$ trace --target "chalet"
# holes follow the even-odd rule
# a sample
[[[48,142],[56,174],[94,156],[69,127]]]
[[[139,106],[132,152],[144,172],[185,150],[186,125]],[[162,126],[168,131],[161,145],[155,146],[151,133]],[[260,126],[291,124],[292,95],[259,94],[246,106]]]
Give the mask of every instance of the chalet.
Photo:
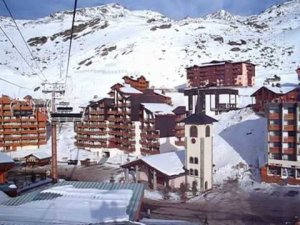
[[[47,143],[46,127],[47,119],[47,114],[38,110],[38,109],[26,101],[13,99],[12,99],[7,96],[3,95],[0,98],[0,148],[6,151],[16,150],[22,148],[31,146],[35,146],[39,147]]]
[[[40,166],[49,165],[51,161],[51,156],[45,152],[37,151],[39,152],[35,152],[25,156],[24,155],[26,166],[34,167],[35,166]]]
[[[255,103],[253,106],[253,110],[256,112],[260,113],[264,113],[266,108],[267,103],[278,102],[296,102],[300,100],[299,92],[300,90],[298,86],[294,85],[283,85],[279,87],[274,87],[264,86],[260,88],[250,96],[255,98]]]
[[[195,65],[186,69],[187,71],[188,87],[197,87],[218,86],[240,86],[242,87],[253,86],[255,81],[255,65],[247,61],[240,62],[224,61],[213,61],[208,63],[204,63],[199,66]]]
[[[186,150],[179,150],[181,151],[170,152],[156,155],[146,156],[136,160],[120,166],[125,169],[125,180],[128,181],[128,175],[130,171],[134,171],[135,175],[135,182],[147,182],[150,188],[155,189],[163,189],[164,187],[175,188],[179,188],[181,183],[185,183],[185,175],[187,174],[187,170],[185,168],[185,158]]]
[[[145,91],[144,90],[149,88],[149,80],[148,82],[144,76],[141,76],[136,79],[132,78],[134,77],[124,76],[123,79],[125,83],[141,91]]]

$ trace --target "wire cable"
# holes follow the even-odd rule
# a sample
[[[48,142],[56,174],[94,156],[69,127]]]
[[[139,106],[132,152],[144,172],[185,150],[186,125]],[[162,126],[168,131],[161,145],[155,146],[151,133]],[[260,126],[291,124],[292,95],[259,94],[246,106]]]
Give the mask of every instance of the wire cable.
[[[15,86],[23,89],[32,90],[32,89],[22,86],[7,80],[2,78],[0,78],[0,80],[4,81],[5,82]]]
[[[9,14],[13,21],[22,39],[26,46],[26,47],[28,50],[35,64],[35,65],[40,72],[43,76],[45,80],[47,80],[46,76],[45,76],[40,68],[37,63],[34,56],[33,56],[32,52],[29,47],[20,29],[19,28],[19,27],[16,22],[13,15],[12,14],[5,0],[2,0],[5,6],[5,7],[9,13]]]
[[[2,27],[0,25],[0,29],[8,40],[12,45],[12,46],[18,53],[25,62],[31,69],[34,73],[35,73],[35,72],[31,65],[30,65],[22,54],[16,46],[12,41],[5,31],[4,31]],[[42,80],[43,80],[40,76],[38,77]]]
[[[74,3],[74,8],[73,12],[72,25],[71,30],[70,41],[69,46],[68,57],[67,61],[66,74],[65,83],[65,87],[66,89],[67,80],[69,69],[70,60],[71,50],[73,37],[74,29],[75,18],[77,6],[77,0],[75,0]]]

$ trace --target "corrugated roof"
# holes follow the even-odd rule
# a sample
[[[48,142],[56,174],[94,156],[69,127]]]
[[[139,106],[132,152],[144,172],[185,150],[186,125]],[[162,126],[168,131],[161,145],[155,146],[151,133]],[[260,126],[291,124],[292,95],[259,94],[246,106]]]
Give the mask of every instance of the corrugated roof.
[[[6,154],[2,152],[0,152],[0,164],[13,163],[14,163],[13,159]]]
[[[53,186],[71,185],[76,188],[93,189],[108,190],[112,190],[129,189],[133,191],[133,193],[128,206],[126,212],[129,216],[129,219],[133,221],[136,220],[136,214],[140,206],[141,201],[143,197],[144,191],[144,184],[130,183],[108,183],[92,182],[70,181],[65,181],[57,183]],[[0,211],[2,206],[15,206],[19,205],[33,201],[46,200],[50,200],[59,196],[59,195],[51,193],[41,193],[42,189],[36,191],[14,198],[4,202],[0,204]]]

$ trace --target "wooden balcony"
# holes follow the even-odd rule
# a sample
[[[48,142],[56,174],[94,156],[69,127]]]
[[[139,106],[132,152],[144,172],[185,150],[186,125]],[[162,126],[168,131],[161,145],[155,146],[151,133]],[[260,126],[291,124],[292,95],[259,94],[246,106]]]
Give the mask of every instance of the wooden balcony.
[[[139,142],[141,143],[140,144],[147,147],[158,148],[160,147],[160,143],[156,142],[148,142],[143,140]]]
[[[104,122],[105,121],[104,117],[90,117],[90,119],[89,117],[87,121],[94,122]]]
[[[295,120],[296,119],[296,115],[292,113],[287,113],[289,114],[284,114],[284,119],[287,120]]]
[[[107,133],[106,131],[102,130],[95,131],[89,130],[81,130],[77,131],[78,134],[87,135],[106,135]]]
[[[296,142],[296,137],[284,137],[283,140],[283,142],[291,143]]]
[[[155,132],[156,131],[154,126],[151,126],[146,125],[138,127],[144,131],[153,132]]]
[[[122,131],[120,130],[111,130],[107,132],[109,133],[107,134],[113,135],[122,136]]]
[[[108,120],[110,122],[123,122],[124,120],[124,118],[120,117],[109,117]]]
[[[135,147],[129,146],[120,146],[119,148],[124,151],[127,152],[134,152],[135,151]]]
[[[159,152],[160,154],[159,149],[153,149],[141,148],[141,153],[144,155],[150,155],[159,154]]]
[[[175,130],[175,131],[184,130],[184,126],[177,124],[176,123]]]
[[[283,127],[283,131],[295,131],[296,130],[296,126],[294,125],[284,125]]]
[[[135,137],[135,133],[133,132],[124,132],[123,131],[122,136],[126,138],[131,138]]]
[[[268,115],[268,119],[273,120],[277,120],[281,119],[280,116],[280,114],[278,113],[269,113]]]
[[[75,142],[75,144],[77,147],[86,148],[106,148],[107,146],[107,144],[106,143],[94,144],[89,143],[89,144],[77,142]]]
[[[281,153],[281,148],[279,147],[270,147],[269,150],[270,153]]]
[[[295,148],[283,148],[282,153],[285,154],[295,154],[296,150]]]
[[[136,142],[134,140],[126,139],[123,138],[122,140],[122,144],[127,145],[135,145]]]
[[[181,141],[177,140],[176,142],[175,140],[175,145],[180,146],[185,146],[185,141]]]
[[[180,131],[177,130],[175,133],[175,137],[181,138],[185,137],[185,132],[183,131],[184,132]]]
[[[109,115],[114,115],[118,113],[114,110],[108,110],[107,113]]]
[[[104,129],[108,126],[105,124],[98,124],[94,123],[90,124],[84,123],[86,124],[81,124],[77,125],[77,129],[86,129],[93,128],[91,129],[97,128],[102,129],[100,128]]]
[[[281,127],[280,125],[273,124],[268,126],[269,131],[280,131]]]
[[[160,135],[158,134],[153,133],[149,133],[143,132],[142,134],[141,132],[141,137],[144,138],[152,140],[150,139],[156,139],[160,138]]]

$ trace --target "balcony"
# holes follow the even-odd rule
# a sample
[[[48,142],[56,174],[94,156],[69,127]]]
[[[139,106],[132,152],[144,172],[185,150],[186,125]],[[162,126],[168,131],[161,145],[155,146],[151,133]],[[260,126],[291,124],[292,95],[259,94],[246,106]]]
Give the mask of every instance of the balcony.
[[[122,144],[127,145],[135,145],[136,142],[134,140],[126,139],[123,138],[122,140]]]
[[[282,153],[285,154],[295,154],[296,150],[295,148],[283,148]]]
[[[150,155],[159,154],[159,152],[160,154],[159,149],[155,149],[141,148],[141,153],[145,155]]]
[[[287,120],[295,120],[296,118],[295,114],[291,113],[287,113],[289,114],[284,114],[284,119]]]
[[[283,142],[291,143],[292,141],[292,143],[296,141],[296,137],[284,137],[283,140]]]
[[[184,126],[177,124],[175,127],[175,131],[184,130]]]
[[[181,141],[177,140],[175,141],[175,145],[180,146],[185,146],[185,141]]]
[[[120,117],[109,117],[108,120],[110,122],[123,122],[124,120],[124,118]]]
[[[281,148],[279,147],[269,147],[269,152],[272,153],[281,153]]]
[[[107,132],[109,133],[107,134],[111,135],[122,136],[122,131],[120,130],[111,130]]]
[[[280,131],[281,127],[280,125],[276,124],[272,124],[268,126],[269,131]]]
[[[81,130],[76,132],[79,134],[88,135],[106,135],[107,133],[106,131],[100,130],[95,131],[91,130]]]
[[[283,127],[283,131],[295,131],[296,130],[296,126],[294,125],[284,125]]]
[[[278,113],[269,113],[268,118],[268,119],[273,120],[277,120],[281,119],[280,116],[280,114]]]
[[[86,123],[87,124],[83,124],[77,125],[77,129],[86,129],[84,128],[91,129],[89,128],[93,129],[97,128],[102,129],[100,128],[104,129],[108,126],[105,124],[100,124],[94,123],[90,124]]]
[[[175,133],[175,137],[180,138],[186,137],[185,136],[185,132],[179,131],[178,131]]]
[[[123,146],[119,147],[120,149],[126,152],[134,152],[135,151],[135,147],[129,146]]]
[[[160,147],[160,143],[156,142],[149,142],[142,140],[141,139],[140,144],[147,147],[158,148]]]
[[[142,138],[151,139],[156,139],[160,138],[160,135],[158,134],[153,133],[149,133],[143,132],[142,134],[141,132],[141,136]]]
[[[91,117],[87,119],[89,120],[87,121],[94,122],[104,122],[105,121],[104,117]]]
[[[88,113],[88,114],[93,115],[103,115],[104,114],[104,110],[100,110],[90,109]]]
[[[117,112],[114,110],[108,110],[107,113],[109,115],[115,115]]]

